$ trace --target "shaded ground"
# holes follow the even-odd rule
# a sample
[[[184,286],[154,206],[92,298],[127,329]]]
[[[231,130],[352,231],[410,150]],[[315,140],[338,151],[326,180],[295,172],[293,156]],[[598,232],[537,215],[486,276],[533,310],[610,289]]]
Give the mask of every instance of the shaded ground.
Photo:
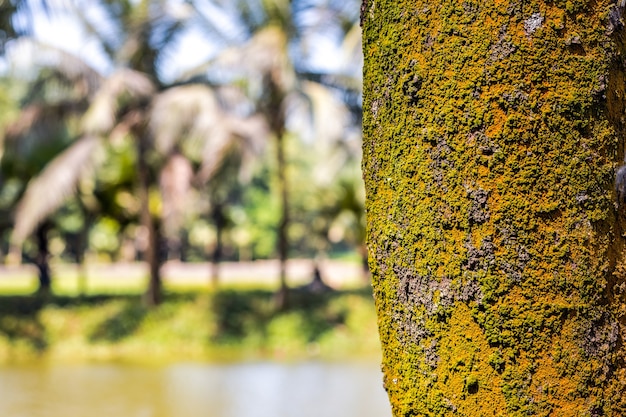
[[[371,289],[363,288],[328,292],[319,294],[300,291],[293,292],[289,308],[277,311],[273,299],[275,292],[269,289],[240,290],[226,289],[213,292],[184,292],[167,294],[163,304],[153,309],[146,308],[138,295],[103,295],[83,297],[52,296],[44,303],[32,296],[0,296],[0,363],[25,358],[45,357],[57,360],[112,360],[117,359],[140,360],[162,359],[269,358],[287,358],[298,359],[310,357],[336,358],[360,356],[376,357],[380,354]]]

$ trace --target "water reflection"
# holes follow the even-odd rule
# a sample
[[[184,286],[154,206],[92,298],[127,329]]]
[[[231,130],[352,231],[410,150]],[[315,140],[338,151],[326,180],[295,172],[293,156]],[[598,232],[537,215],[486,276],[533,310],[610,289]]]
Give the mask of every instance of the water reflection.
[[[226,365],[202,364],[182,364],[163,367],[142,367],[123,365],[96,365],[0,368],[0,416],[17,417],[108,417],[112,416],[131,417],[336,417],[386,417],[391,415],[387,399],[382,388],[380,373],[376,365],[311,362],[291,365],[271,363],[250,363]]]

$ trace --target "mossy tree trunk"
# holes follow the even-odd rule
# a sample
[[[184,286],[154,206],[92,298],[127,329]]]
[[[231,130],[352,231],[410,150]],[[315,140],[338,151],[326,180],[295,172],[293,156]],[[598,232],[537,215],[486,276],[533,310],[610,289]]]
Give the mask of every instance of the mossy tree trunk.
[[[383,350],[384,381],[395,416],[626,416],[625,316],[624,207],[616,204],[615,173],[624,158],[625,114],[623,6],[609,1],[495,1],[365,0],[361,11],[364,34],[364,175],[367,193],[368,247]]]

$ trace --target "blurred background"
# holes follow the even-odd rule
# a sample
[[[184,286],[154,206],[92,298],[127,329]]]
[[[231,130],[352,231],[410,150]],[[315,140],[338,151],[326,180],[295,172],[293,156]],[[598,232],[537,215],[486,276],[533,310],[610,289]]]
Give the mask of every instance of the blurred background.
[[[378,365],[380,353],[364,243],[364,193],[361,180],[361,52],[359,0],[0,0],[0,414],[10,416],[250,416],[390,416]]]

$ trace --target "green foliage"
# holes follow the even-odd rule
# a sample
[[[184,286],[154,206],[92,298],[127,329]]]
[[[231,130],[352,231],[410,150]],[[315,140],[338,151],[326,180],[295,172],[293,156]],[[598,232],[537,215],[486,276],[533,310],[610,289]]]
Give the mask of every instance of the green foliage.
[[[0,148],[4,175],[0,180],[0,231],[13,225],[10,213],[23,219],[16,245],[24,244],[25,259],[34,257],[37,244],[26,236],[42,219],[51,220],[54,258],[76,261],[87,251],[99,259],[135,259],[140,206],[138,187],[138,142],[144,142],[150,174],[150,206],[154,220],[161,221],[166,240],[180,240],[181,259],[207,261],[218,234],[212,214],[218,206],[226,220],[222,231],[224,260],[275,258],[282,205],[278,196],[276,145],[263,146],[283,134],[289,187],[290,257],[309,257],[324,251],[348,253],[363,242],[358,142],[359,118],[358,104],[343,102],[346,95],[358,97],[360,71],[350,62],[352,70],[336,69],[337,77],[314,70],[305,44],[316,37],[321,27],[301,16],[322,20],[339,44],[344,33],[357,33],[355,2],[272,2],[243,0],[234,3],[212,2],[232,24],[221,25],[196,2],[189,2],[191,15],[172,12],[164,2],[131,2],[119,7],[108,1],[97,1],[89,6],[100,11],[105,23],[94,20],[95,13],[85,13],[86,3],[64,11],[82,27],[114,71],[101,72],[70,52],[33,44],[38,52],[29,80],[13,74],[0,82],[0,128],[13,128],[13,146]],[[207,41],[220,51],[237,49],[240,61],[231,69],[218,57],[172,81],[161,78],[171,61],[168,54],[177,43],[177,36],[190,26],[206,31]],[[179,188],[193,187],[182,214],[168,212],[165,202],[174,200],[162,188],[164,165],[173,154],[186,158],[194,174],[183,179],[171,177]],[[85,134],[98,136],[97,144],[54,171],[46,170],[80,143]],[[41,180],[39,190],[49,191],[55,198],[26,198],[30,210],[16,210],[17,205],[36,178]],[[272,126],[268,134],[267,127],[241,123],[254,113],[263,114]],[[11,234],[0,232],[0,248],[6,252]],[[346,183],[355,191],[351,207],[346,207]],[[323,171],[331,181],[320,181],[318,173]],[[19,115],[22,122],[8,126]],[[81,232],[89,235],[85,246]],[[356,118],[350,120],[350,104]],[[51,26],[58,23],[51,14]]]
[[[265,258],[269,258],[275,255],[276,241],[277,239],[275,231],[280,217],[280,208],[278,199],[275,193],[270,193],[270,188],[268,176],[268,172],[266,169],[261,171],[260,175],[254,179],[244,193],[242,211],[245,216],[236,219],[238,227],[244,228],[250,235],[250,240],[252,247],[252,257],[261,259]]]
[[[118,235],[120,231],[120,225],[114,219],[107,217],[103,217],[96,223],[90,233],[89,240],[92,247],[99,252],[111,254],[115,253],[119,246],[120,242],[118,238]]]
[[[17,79],[6,77],[0,77],[0,131],[4,131],[7,126],[16,119],[19,113],[19,97],[24,93],[20,91],[24,88],[24,83]],[[0,156],[2,155],[3,145],[3,135],[0,135]]]

